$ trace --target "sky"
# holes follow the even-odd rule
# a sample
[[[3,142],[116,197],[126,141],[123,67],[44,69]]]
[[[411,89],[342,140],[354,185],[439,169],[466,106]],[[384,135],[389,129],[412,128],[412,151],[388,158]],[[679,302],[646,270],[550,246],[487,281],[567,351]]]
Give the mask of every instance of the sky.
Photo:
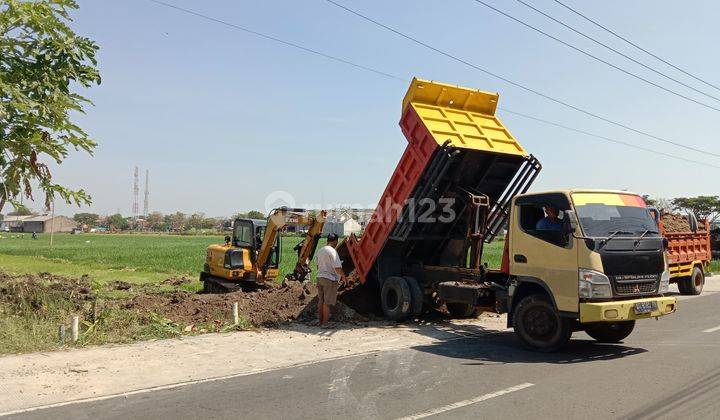
[[[76,152],[54,171],[55,180],[70,187],[86,189],[93,197],[93,205],[80,208],[57,203],[56,212],[64,214],[86,211],[131,214],[133,167],[140,167],[140,206],[142,210],[144,171],[150,170],[150,211],[195,213],[223,216],[253,209],[264,210],[266,198],[280,191],[291,194],[298,206],[350,205],[371,207],[377,202],[407,143],[399,128],[401,102],[409,83],[377,75],[145,0],[81,0],[72,25],[78,33],[96,40],[102,84],[84,92],[94,103],[77,121],[99,144],[94,156]],[[624,124],[711,153],[718,153],[719,114],[643,83],[554,42],[470,0],[337,1],[434,46],[532,88]],[[169,3],[410,80],[414,76],[500,93],[500,107],[567,125],[677,157],[719,165],[717,157],[662,143],[584,115],[512,86],[377,27],[322,0],[211,1],[165,0]],[[544,167],[532,190],[567,188],[619,188],[657,197],[718,195],[718,169],[636,150],[498,111],[500,118],[526,149],[539,158]],[[566,3],[662,57],[720,87],[718,48],[720,3],[700,0],[689,5],[674,1],[592,1],[566,0]],[[605,50],[511,0],[486,1],[554,35],[665,86],[720,107],[720,102],[690,91]],[[567,11],[551,0],[529,0],[533,5],[644,62],[720,98],[720,92],[697,82],[642,54]]]

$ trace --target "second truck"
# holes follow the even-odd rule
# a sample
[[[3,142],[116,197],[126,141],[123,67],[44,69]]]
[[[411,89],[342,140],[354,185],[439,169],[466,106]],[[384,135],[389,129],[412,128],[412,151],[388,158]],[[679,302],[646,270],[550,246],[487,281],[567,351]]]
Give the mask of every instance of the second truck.
[[[677,299],[666,295],[670,278],[663,240],[641,197],[628,192],[572,189],[526,194],[542,167],[523,147],[495,115],[498,94],[427,81],[414,78],[403,101],[400,125],[408,144],[361,238],[350,236],[339,248],[345,271],[369,287],[375,287],[385,317],[396,320],[419,316],[425,307],[444,304],[454,316],[471,316],[480,310],[508,314],[508,323],[522,343],[533,350],[554,351],[566,345],[574,331],[583,330],[600,342],[618,342],[630,334],[637,320],[666,315],[676,311]],[[484,245],[506,229],[501,269],[491,269],[482,263]],[[542,229],[539,220],[556,215],[557,230]]]

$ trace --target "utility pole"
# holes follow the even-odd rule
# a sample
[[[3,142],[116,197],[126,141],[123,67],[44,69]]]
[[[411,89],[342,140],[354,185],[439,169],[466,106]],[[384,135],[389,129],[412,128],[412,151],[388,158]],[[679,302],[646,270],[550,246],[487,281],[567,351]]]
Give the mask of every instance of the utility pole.
[[[149,213],[149,170],[146,170],[145,179],[144,201],[143,214],[146,219]]]
[[[136,166],[134,167],[133,188],[133,195],[132,210],[133,224],[136,224],[139,213],[139,184],[138,167]]]

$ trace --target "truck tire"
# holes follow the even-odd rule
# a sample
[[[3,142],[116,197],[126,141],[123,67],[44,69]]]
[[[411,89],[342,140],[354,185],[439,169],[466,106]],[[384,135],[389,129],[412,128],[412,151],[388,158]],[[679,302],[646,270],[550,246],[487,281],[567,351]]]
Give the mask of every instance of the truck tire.
[[[477,308],[472,305],[464,303],[452,302],[447,302],[446,305],[448,311],[453,318],[463,319],[461,318],[470,318],[477,317],[478,313]]]
[[[700,267],[696,266],[693,269],[691,276],[682,278],[678,280],[678,289],[682,295],[700,295],[704,287],[705,279],[703,271]]]
[[[602,343],[617,343],[628,337],[633,330],[635,325],[635,320],[631,320],[629,321],[625,321],[609,323],[600,323],[590,324],[585,327],[585,332],[595,340]]]
[[[398,321],[406,319],[410,313],[412,305],[412,295],[407,281],[401,277],[389,277],[384,282],[381,291],[381,308],[386,319],[391,320]]]
[[[530,350],[542,352],[554,352],[567,345],[572,334],[572,328],[568,319],[562,317],[545,295],[538,294],[525,297],[516,306],[513,313],[513,328],[521,343]]]
[[[419,318],[422,313],[424,301],[424,297],[423,292],[419,284],[415,278],[411,277],[403,277],[407,283],[410,290],[411,296],[411,301],[410,318],[414,319]]]

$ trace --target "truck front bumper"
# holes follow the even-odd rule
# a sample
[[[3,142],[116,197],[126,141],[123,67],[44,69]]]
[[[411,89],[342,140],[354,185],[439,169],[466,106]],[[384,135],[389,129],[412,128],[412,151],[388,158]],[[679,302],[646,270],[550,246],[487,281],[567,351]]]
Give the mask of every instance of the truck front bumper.
[[[614,322],[618,321],[642,319],[667,315],[676,311],[677,307],[677,301],[675,297],[655,297],[651,298],[646,298],[620,301],[580,303],[580,323],[599,322]],[[635,313],[635,304],[640,302],[657,302],[657,309],[649,313]]]

